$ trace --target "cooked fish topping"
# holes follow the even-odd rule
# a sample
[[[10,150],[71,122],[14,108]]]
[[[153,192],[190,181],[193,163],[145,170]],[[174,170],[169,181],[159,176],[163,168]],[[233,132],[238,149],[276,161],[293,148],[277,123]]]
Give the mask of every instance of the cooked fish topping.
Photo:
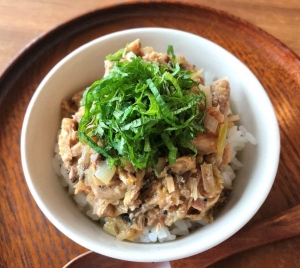
[[[139,38],[114,54],[108,55],[105,61],[105,73],[103,78],[95,82],[84,91],[79,92],[70,100],[64,100],[62,104],[63,116],[59,141],[59,152],[70,179],[74,183],[75,194],[84,193],[88,202],[93,207],[93,214],[105,218],[104,230],[115,236],[120,240],[134,240],[142,235],[146,227],[160,229],[184,219],[209,222],[213,221],[213,210],[226,200],[230,187],[225,188],[222,173],[228,166],[232,158],[231,148],[226,139],[227,131],[234,126],[234,122],[239,116],[233,116],[230,111],[230,85],[226,79],[221,79],[205,87],[202,70],[198,70],[181,55],[175,56],[172,45],[168,47],[167,53],[158,53],[151,47],[142,47]]]

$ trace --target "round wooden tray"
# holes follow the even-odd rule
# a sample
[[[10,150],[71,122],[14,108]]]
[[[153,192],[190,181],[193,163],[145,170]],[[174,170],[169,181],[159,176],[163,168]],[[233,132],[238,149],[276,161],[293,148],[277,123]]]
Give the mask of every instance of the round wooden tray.
[[[238,18],[220,11],[201,6],[171,2],[128,3],[94,11],[63,24],[37,39],[22,51],[2,75],[0,81],[0,142],[1,157],[0,168],[1,179],[0,196],[1,200],[0,263],[4,267],[61,267],[70,260],[86,250],[75,243],[56,230],[40,211],[31,196],[26,184],[22,170],[19,148],[20,136],[23,118],[28,104],[32,95],[41,81],[50,69],[67,54],[88,41],[112,32],[136,27],[165,27],[187,31],[206,38],[220,45],[232,53],[248,66],[258,78],[267,92],[274,106],[280,127],[282,148],[279,167],[274,186],[264,204],[248,225],[271,216],[300,203],[300,179],[299,175],[300,167],[300,136],[298,132],[300,128],[300,59],[282,43],[260,29]],[[298,237],[249,251],[220,262],[213,267],[298,267],[300,238]],[[194,267],[197,256],[186,259],[172,262],[177,267]]]

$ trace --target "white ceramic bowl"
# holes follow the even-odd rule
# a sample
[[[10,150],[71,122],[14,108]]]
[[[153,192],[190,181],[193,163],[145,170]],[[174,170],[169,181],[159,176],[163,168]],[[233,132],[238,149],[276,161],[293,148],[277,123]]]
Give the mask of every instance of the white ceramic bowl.
[[[51,70],[38,87],[29,105],[24,121],[21,140],[21,153],[23,167],[28,186],[37,204],[49,220],[62,232],[77,243],[92,251],[115,258],[132,261],[149,262],[172,260],[190,256],[204,251],[220,243],[231,236],[247,223],[260,207],[267,196],[273,183],[277,169],[279,156],[280,144],[278,125],[271,103],[265,91],[257,79],[247,67],[231,54],[219,46],[201,37],[180,31],[158,28],[140,28],[115,33],[99,38],[82,46],[63,59]],[[106,55],[116,51],[136,38],[140,38],[144,46],[153,46],[156,51],[162,52],[166,51],[168,45],[172,44],[176,53],[185,55],[188,61],[205,70],[215,74],[217,78],[228,77],[232,90],[231,96],[234,111],[240,115],[242,124],[254,135],[258,142],[256,146],[247,145],[240,157],[245,166],[238,171],[229,201],[214,222],[196,231],[188,236],[166,243],[142,244],[127,242],[119,242],[112,236],[103,231],[100,226],[81,213],[74,202],[67,194],[51,167],[51,160],[54,155],[54,148],[60,123],[60,108],[62,100],[70,97],[76,92],[87,87],[95,80],[101,78],[104,72],[103,62]]]

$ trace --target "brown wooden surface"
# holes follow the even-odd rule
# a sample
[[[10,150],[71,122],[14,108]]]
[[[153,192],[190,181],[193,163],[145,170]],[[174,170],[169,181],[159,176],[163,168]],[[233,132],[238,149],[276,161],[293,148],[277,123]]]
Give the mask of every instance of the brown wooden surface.
[[[270,35],[246,22],[218,11],[187,5],[155,3],[150,1],[129,6],[119,6],[103,11],[98,11],[69,23],[40,38],[15,61],[4,73],[0,81],[0,165],[0,267],[61,267],[71,259],[87,250],[73,242],[56,230],[38,209],[28,190],[22,171],[19,152],[20,131],[24,114],[34,90],[51,67],[67,54],[85,42],[113,31],[136,27],[159,26],[185,30],[203,36],[221,45],[241,59],[252,70],[262,83],[270,97],[274,106],[280,126],[282,148],[279,168],[274,185],[265,203],[247,226],[274,215],[300,203],[300,159],[299,155],[300,145],[299,131],[300,127],[299,117],[300,81],[300,60],[296,55]],[[79,1],[42,1],[0,0],[0,70],[6,66],[12,58],[29,40],[77,15],[113,2],[107,0],[97,4],[93,0]],[[201,3],[230,12],[261,27],[285,43],[300,56],[300,1],[294,1],[250,1],[226,1],[201,1]],[[300,236],[248,251],[219,262],[212,267],[300,267]],[[197,256],[171,263],[177,267],[194,267]]]

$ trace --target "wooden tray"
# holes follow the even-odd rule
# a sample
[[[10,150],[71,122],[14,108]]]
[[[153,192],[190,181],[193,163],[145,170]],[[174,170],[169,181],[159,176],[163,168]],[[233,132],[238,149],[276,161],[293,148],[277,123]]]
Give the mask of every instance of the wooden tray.
[[[260,29],[238,18],[220,11],[201,6],[182,4],[178,2],[155,2],[141,3],[137,2],[113,6],[92,12],[65,23],[36,40],[21,52],[15,60],[2,74],[0,82],[0,146],[1,154],[0,171],[1,199],[0,220],[1,224],[0,235],[0,267],[61,267],[71,259],[87,250],[73,242],[53,227],[37,207],[27,187],[22,170],[19,148],[20,136],[23,118],[30,99],[41,80],[56,63],[69,53],[81,45],[93,39],[112,32],[136,27],[165,27],[184,30],[206,38],[222,46],[236,56],[250,68],[259,79],[266,90],[274,106],[280,127],[282,148],[279,167],[274,186],[265,203],[249,224],[272,216],[288,208],[300,203],[300,174],[300,136],[298,132],[300,128],[300,59],[282,43]],[[213,267],[299,267],[300,252],[300,237],[298,237],[249,251],[220,262]],[[193,267],[196,256],[186,259],[173,262],[178,267]]]

